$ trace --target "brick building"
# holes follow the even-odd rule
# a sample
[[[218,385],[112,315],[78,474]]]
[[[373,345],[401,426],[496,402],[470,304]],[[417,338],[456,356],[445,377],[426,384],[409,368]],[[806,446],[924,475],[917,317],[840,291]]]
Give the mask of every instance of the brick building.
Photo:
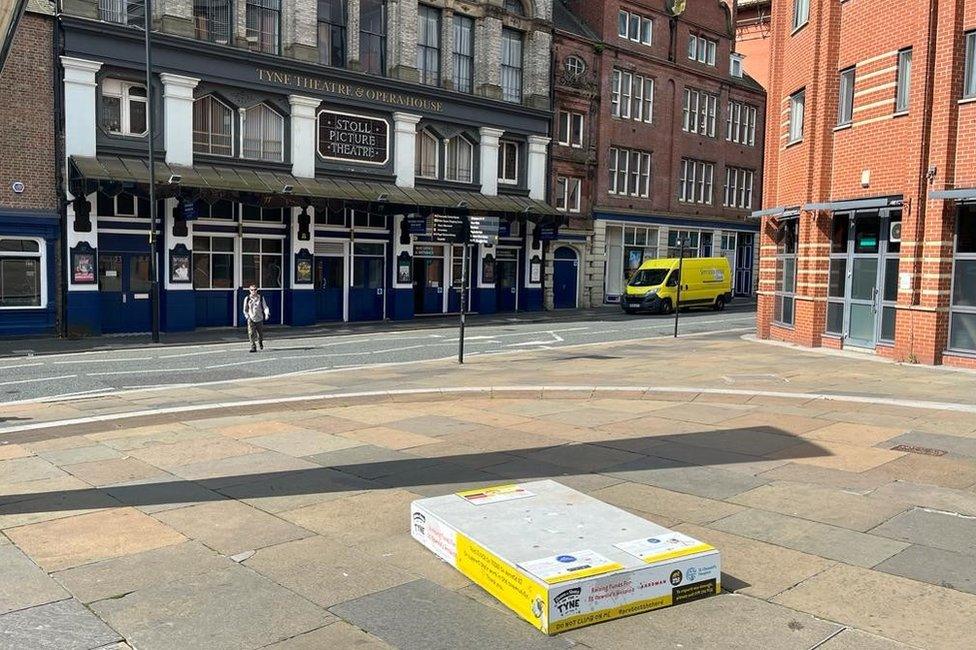
[[[56,176],[53,40],[53,4],[43,0],[30,0],[17,26],[8,56],[0,76],[0,115],[2,119],[2,136],[0,140],[0,335],[50,334],[55,331],[58,298],[56,272],[57,247],[59,228]]]
[[[770,15],[772,0],[734,0],[736,4],[736,52],[742,56],[745,72],[765,88],[768,88],[771,38]]]
[[[628,277],[647,258],[678,256],[680,239],[687,241],[687,255],[729,257],[735,272],[735,293],[752,295],[756,224],[747,218],[761,203],[765,91],[741,69],[741,59],[733,53],[734,32],[731,8],[719,0],[688,3],[685,12],[671,16],[674,3],[664,0],[559,0],[554,6],[553,80],[555,100],[552,140],[551,204],[572,218],[551,247],[552,301],[557,307],[588,306],[619,302]]]
[[[772,11],[772,65],[769,92],[765,190],[761,240],[762,252],[758,324],[759,336],[813,346],[861,348],[900,360],[976,367],[976,7],[976,0],[951,0],[935,3],[890,3],[879,0],[796,0],[774,3]]]

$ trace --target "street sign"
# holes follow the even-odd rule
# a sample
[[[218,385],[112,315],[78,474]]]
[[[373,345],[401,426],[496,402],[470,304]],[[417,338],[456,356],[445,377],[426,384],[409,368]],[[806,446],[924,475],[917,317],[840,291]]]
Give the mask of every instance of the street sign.
[[[198,216],[198,210],[195,201],[188,199],[183,199],[181,202],[181,212],[182,218],[186,221],[196,220]]]
[[[431,234],[432,240],[436,242],[447,243],[461,242],[463,238],[465,227],[465,221],[463,217],[455,215],[431,215],[428,224],[428,229]]]
[[[499,235],[500,221],[499,217],[485,216],[469,216],[470,230],[470,243],[475,244],[484,244],[493,245],[497,243]]]
[[[426,235],[428,226],[427,218],[417,213],[414,213],[406,215],[405,220],[407,223],[408,234],[415,235]]]
[[[539,231],[539,241],[551,241],[557,239],[558,235],[558,226],[555,224],[544,224],[537,226]]]

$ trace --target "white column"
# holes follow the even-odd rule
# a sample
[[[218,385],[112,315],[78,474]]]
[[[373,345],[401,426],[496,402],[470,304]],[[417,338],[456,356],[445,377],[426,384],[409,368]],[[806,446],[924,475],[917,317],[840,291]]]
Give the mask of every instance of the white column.
[[[61,56],[61,62],[64,69],[65,135],[65,152],[67,156],[95,157],[96,152],[96,74],[103,64],[100,62]]]
[[[415,160],[416,138],[416,127],[422,116],[397,111],[393,115],[395,124],[394,161],[394,169],[397,186],[411,188],[415,186]]]
[[[164,207],[161,221],[163,225],[164,257],[163,268],[164,278],[164,286],[167,291],[180,290],[192,290],[192,249],[193,221],[187,222],[187,235],[183,237],[174,236],[173,231],[174,218],[173,211],[178,205],[178,200],[174,198],[164,200]],[[172,259],[170,253],[175,247],[181,244],[186,247],[187,251],[191,255],[190,264],[187,271],[189,282],[173,282],[173,270],[171,266]]]
[[[499,140],[505,131],[498,129],[486,127],[479,128],[480,136],[480,177],[482,194],[489,196],[496,196],[498,187],[498,170]]]
[[[291,108],[291,141],[292,175],[301,178],[315,178],[315,173],[317,136],[316,131],[316,113],[321,101],[320,99],[293,95],[289,95],[289,101]]]
[[[550,138],[542,136],[533,136],[528,136],[527,179],[529,197],[536,200],[545,200],[546,186],[546,168],[547,148]]]
[[[164,87],[163,94],[164,144],[167,164],[182,166],[193,166],[193,92],[200,79],[161,72],[160,77]]]
[[[399,214],[393,216],[393,228],[392,232],[393,250],[393,260],[392,287],[395,289],[412,289],[413,283],[401,283],[398,279],[398,261],[401,254],[405,252],[412,256],[413,252],[412,247],[413,236],[408,237],[410,241],[405,245],[401,243],[400,238],[401,225],[406,215]]]
[[[541,288],[541,272],[538,280],[532,282],[531,275],[532,263],[534,258],[541,265],[543,243],[540,241],[533,247],[533,237],[535,230],[540,226],[533,222],[526,222],[525,235],[525,256],[526,260],[524,266],[524,287],[529,288]]]

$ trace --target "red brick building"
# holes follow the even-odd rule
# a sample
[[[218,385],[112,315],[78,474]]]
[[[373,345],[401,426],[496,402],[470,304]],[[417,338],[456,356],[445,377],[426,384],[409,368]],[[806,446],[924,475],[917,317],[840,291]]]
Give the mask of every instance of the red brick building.
[[[936,3],[890,3],[879,0],[793,0],[772,5],[772,60],[769,94],[765,189],[761,244],[762,250],[758,324],[759,336],[813,346],[862,348],[900,360],[976,367],[976,0],[952,0]]]
[[[571,216],[570,227],[561,229],[559,241],[550,246],[551,279],[547,299],[557,307],[589,306],[618,302],[629,276],[647,258],[677,256],[681,238],[688,244],[687,256],[728,256],[736,272],[735,290],[740,296],[753,294],[754,235],[758,225],[747,217],[761,205],[765,91],[741,69],[741,60],[733,51],[735,32],[731,8],[720,0],[693,2],[675,16],[671,0],[560,0],[554,3],[553,87],[555,95],[552,140],[551,203]]]
[[[55,260],[59,230],[56,178],[54,55],[52,39],[54,20],[53,4],[45,0],[29,0],[15,31],[11,46],[0,77],[0,114],[2,121],[0,140],[0,335],[50,334],[55,332],[57,293]]]
[[[736,4],[736,52],[742,56],[745,72],[765,88],[768,88],[771,38],[770,15],[772,0],[734,0]]]

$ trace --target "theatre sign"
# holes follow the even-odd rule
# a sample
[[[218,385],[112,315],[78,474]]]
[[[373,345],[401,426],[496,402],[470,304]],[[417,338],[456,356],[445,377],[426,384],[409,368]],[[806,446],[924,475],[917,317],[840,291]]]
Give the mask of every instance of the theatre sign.
[[[327,110],[321,110],[318,115],[318,153],[322,159],[365,164],[385,164],[389,159],[389,122],[383,119]]]

